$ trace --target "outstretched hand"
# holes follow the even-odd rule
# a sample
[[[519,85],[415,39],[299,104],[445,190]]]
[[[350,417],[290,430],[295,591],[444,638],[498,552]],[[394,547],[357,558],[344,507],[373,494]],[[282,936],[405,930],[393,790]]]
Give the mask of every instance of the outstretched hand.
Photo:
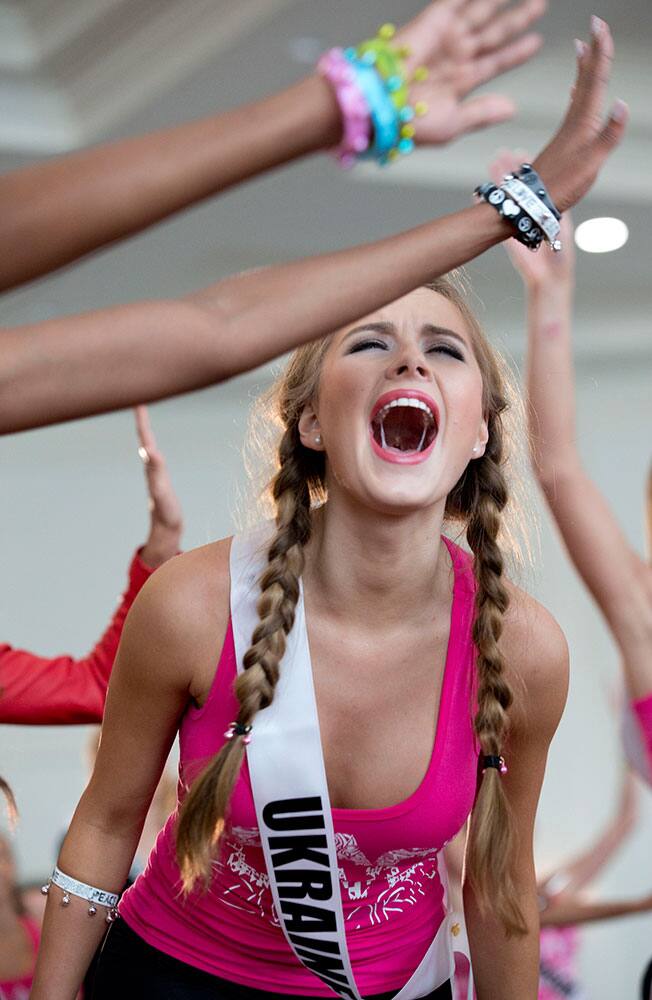
[[[514,239],[507,240],[504,245],[514,267],[521,276],[526,287],[530,289],[554,286],[572,287],[574,282],[575,258],[572,221],[569,213],[562,217],[560,237],[563,249],[559,252],[552,252],[548,246],[543,246],[535,253]],[[490,176],[495,184],[500,185],[505,175],[514,171],[525,162],[531,162],[531,158],[522,151],[514,152],[503,150],[496,157],[489,169]]]
[[[513,116],[516,109],[512,100],[499,94],[486,94],[468,98],[471,91],[502,73],[525,62],[537,52],[543,42],[541,36],[528,30],[546,9],[546,0],[523,0],[503,11],[506,0],[435,0],[396,34],[395,44],[408,50],[406,65],[411,76],[418,67],[427,67],[428,80],[413,83],[410,89],[410,103],[422,101],[429,107],[427,113],[415,121],[416,130],[415,141],[420,144],[443,144],[467,132],[505,121]]]
[[[181,505],[174,490],[163,454],[158,450],[146,406],[135,407],[136,426],[139,443],[138,453],[143,463],[149,500],[150,522],[150,531],[148,539],[141,553],[142,560],[151,567],[156,567],[177,553],[179,549],[183,525]]]
[[[610,77],[614,48],[609,26],[601,19],[593,16],[591,20],[591,43],[577,42],[578,72],[569,107],[561,126],[551,141],[532,164],[545,182],[558,209],[563,212],[573,206],[589,191],[608,157],[623,137],[628,118],[628,107],[621,99],[615,102],[605,121],[604,116],[605,97]]]

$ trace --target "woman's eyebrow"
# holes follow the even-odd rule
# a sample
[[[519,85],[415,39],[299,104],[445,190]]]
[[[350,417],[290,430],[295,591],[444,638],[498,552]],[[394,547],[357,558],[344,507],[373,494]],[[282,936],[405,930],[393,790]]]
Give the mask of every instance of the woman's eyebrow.
[[[444,335],[452,338],[458,341],[466,347],[469,346],[467,341],[463,336],[448,328],[443,327],[428,323],[427,323],[422,326],[422,334],[437,335]]]
[[[397,331],[394,324],[388,321],[377,321],[363,324],[354,328],[348,332],[344,338],[344,342],[352,336],[364,332],[371,332],[379,334],[393,334]]]

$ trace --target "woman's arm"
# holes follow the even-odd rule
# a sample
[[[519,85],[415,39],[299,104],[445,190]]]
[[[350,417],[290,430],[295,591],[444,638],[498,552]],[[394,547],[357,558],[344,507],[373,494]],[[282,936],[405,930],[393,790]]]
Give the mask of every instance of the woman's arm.
[[[139,407],[136,415],[139,449],[145,468],[150,526],[146,543],[134,556],[129,568],[127,588],[106,630],[88,655],[78,659],[68,655],[46,657],[0,644],[0,723],[37,725],[76,724],[102,721],[107,688],[126,617],[137,595],[154,570],[179,552],[182,529],[182,511],[168,472],[164,456],[157,448],[145,407]]]
[[[142,303],[10,330],[0,334],[0,431],[8,432],[82,416],[195,389],[229,377],[260,364],[304,342],[325,335],[476,256],[510,235],[510,227],[489,205],[481,204],[377,243],[229,278],[183,300]],[[623,134],[626,114],[617,108],[603,127],[599,125],[612,52],[611,36],[606,25],[594,38],[590,52],[581,61],[574,96],[562,127],[534,163],[563,211],[590,188],[604,160]]]
[[[12,248],[0,258],[0,291],[45,274],[101,246],[134,233],[190,205],[217,194],[250,177],[337,143],[341,128],[339,110],[330,87],[318,77],[311,77],[280,93],[237,109],[158,132],[85,150],[19,170],[0,178],[0,234],[3,246]],[[467,131],[501,121],[515,113],[511,101],[494,94],[463,100],[478,85],[530,58],[541,44],[539,35],[523,34],[545,10],[545,0],[524,0],[505,12],[497,0],[436,0],[402,30],[399,40],[413,49],[408,61],[410,68],[424,63],[431,68],[432,78],[420,87],[419,97],[429,103],[429,114],[419,123],[416,140],[427,143],[444,143]]]
[[[564,892],[540,913],[541,926],[568,926],[650,912],[652,908],[652,895],[648,894],[644,896],[626,900],[600,901],[583,898],[581,894],[573,892]]]
[[[226,628],[228,601],[228,548],[219,544],[181,556],[162,567],[139,595],[127,622],[111,682],[100,745],[94,772],[77,808],[59,857],[59,866],[67,875],[110,892],[119,892],[127,876],[148,809],[178,727],[179,720],[197,684],[198,670],[207,675],[215,664]],[[84,901],[72,895],[68,907],[61,907],[61,890],[51,885],[47,903],[41,947],[31,1000],[74,1000],[90,960],[105,930],[101,907],[96,918],[89,918]]]
[[[652,691],[652,571],[631,547],[612,509],[584,468],[576,445],[575,384],[572,354],[572,311],[575,280],[572,225],[566,219],[563,225],[565,250],[558,255],[530,254],[512,240],[507,244],[512,261],[524,280],[527,296],[528,351],[527,360],[528,413],[532,459],[535,472],[575,568],[583,579],[610,626],[622,652],[630,697],[639,699]],[[503,159],[496,168],[502,173],[514,163]]]
[[[480,913],[472,889],[467,880],[464,889],[465,913],[478,1000],[536,1000],[539,976],[539,918],[533,854],[533,834],[535,817],[549,745],[562,713],[566,698],[568,679],[568,652],[564,637],[555,621],[534,601],[512,588],[512,602],[506,617],[502,643],[509,670],[512,689],[518,693],[510,712],[510,726],[505,755],[508,771],[503,778],[518,837],[512,872],[516,891],[528,928],[527,935],[508,937],[490,912]]]

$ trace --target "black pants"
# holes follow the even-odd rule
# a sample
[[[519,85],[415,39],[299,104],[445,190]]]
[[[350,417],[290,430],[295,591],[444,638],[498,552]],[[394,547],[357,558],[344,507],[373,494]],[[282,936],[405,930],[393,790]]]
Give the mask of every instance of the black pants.
[[[652,997],[652,962],[651,960],[644,974],[642,985],[642,996],[643,1000],[650,1000]]]
[[[219,978],[173,958],[146,943],[126,925],[122,919],[111,926],[98,961],[91,1000],[180,1000],[288,1000],[288,995],[248,988]],[[450,984],[445,984],[423,1000],[451,1000],[452,996]],[[367,1000],[391,1000],[395,996],[393,992],[378,994]],[[303,1000],[295,996],[291,1000]]]

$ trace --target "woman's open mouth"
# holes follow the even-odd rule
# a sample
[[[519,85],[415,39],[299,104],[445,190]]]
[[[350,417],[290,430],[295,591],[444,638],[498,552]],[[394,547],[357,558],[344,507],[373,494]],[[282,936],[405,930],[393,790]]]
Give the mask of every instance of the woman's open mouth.
[[[381,396],[373,408],[370,424],[370,434],[373,450],[385,460],[405,464],[412,464],[425,460],[434,446],[438,430],[439,416],[436,404],[426,394],[412,390],[395,390]]]

